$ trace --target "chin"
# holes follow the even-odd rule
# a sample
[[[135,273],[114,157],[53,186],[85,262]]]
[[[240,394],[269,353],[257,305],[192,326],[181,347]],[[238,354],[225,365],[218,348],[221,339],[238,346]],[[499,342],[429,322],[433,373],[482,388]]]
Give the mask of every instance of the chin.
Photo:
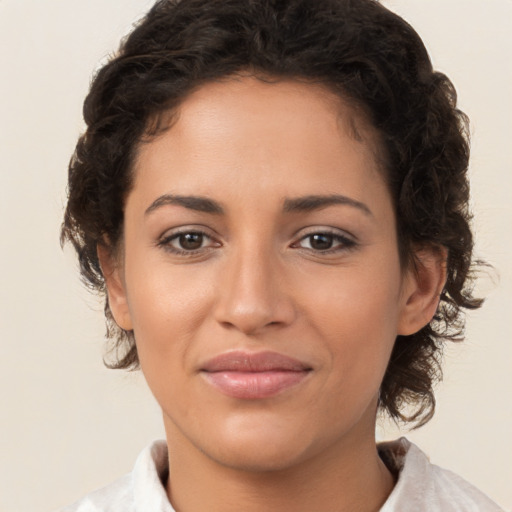
[[[296,447],[295,451],[289,446],[274,446],[270,446],[269,443],[247,443],[242,446],[230,446],[218,453],[213,453],[209,456],[219,464],[230,469],[252,473],[263,473],[282,472],[299,465],[308,458],[301,447]]]
[[[266,418],[259,421],[251,421],[240,417],[232,420],[219,431],[215,432],[212,430],[207,441],[201,447],[203,452],[218,463],[226,467],[243,471],[258,473],[282,471],[293,467],[308,459],[315,450],[306,429],[301,428],[300,422],[293,422],[293,427],[285,422],[276,420],[276,418]]]

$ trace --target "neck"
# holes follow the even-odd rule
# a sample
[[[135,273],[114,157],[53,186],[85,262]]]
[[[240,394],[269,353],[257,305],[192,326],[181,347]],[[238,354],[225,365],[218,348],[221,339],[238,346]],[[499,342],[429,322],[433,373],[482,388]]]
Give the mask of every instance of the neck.
[[[213,512],[233,512],[241,510],[245,512],[279,511],[286,512],[326,511],[333,512],[378,512],[394,486],[394,479],[378,455],[373,430],[370,435],[362,436],[360,432],[314,457],[303,460],[292,467],[270,471],[258,471],[230,467],[220,464],[183,440],[178,432],[166,425],[169,450],[169,459],[170,476],[167,485],[167,493],[176,512],[191,512],[202,510]]]

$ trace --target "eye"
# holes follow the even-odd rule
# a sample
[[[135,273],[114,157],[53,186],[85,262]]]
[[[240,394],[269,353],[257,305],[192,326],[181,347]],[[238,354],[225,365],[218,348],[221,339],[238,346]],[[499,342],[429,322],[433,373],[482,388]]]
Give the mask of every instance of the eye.
[[[320,251],[331,249],[335,243],[335,239],[333,235],[324,233],[320,233],[307,236],[305,239],[301,240],[302,243],[301,246]]]
[[[220,245],[212,239],[213,238],[201,231],[194,230],[171,233],[158,242],[158,245],[171,252],[177,254],[188,255],[195,254],[201,251]]]
[[[320,253],[328,253],[340,251],[352,248],[356,245],[356,242],[348,237],[339,233],[327,232],[317,232],[308,234],[295,243],[293,246]]]
[[[181,249],[189,251],[198,249],[202,247],[204,242],[207,237],[203,233],[193,232],[188,233],[183,233],[178,235],[170,242],[172,246]]]

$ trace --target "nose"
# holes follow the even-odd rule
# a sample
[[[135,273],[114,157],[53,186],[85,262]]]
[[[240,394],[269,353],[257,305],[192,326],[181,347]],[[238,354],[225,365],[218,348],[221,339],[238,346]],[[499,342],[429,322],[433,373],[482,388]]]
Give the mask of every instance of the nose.
[[[269,251],[254,251],[249,246],[246,250],[240,251],[226,262],[223,274],[219,279],[218,300],[215,311],[216,320],[225,327],[236,329],[247,335],[255,335],[268,328],[283,327],[292,323],[295,317],[295,310],[291,294],[286,286],[282,268],[280,268],[278,256],[274,255]]]

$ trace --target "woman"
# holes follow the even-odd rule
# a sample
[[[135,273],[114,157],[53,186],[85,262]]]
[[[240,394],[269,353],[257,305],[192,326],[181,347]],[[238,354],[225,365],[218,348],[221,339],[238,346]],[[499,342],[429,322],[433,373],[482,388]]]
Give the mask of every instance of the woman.
[[[94,80],[83,110],[88,129],[79,141],[70,166],[68,203],[62,234],[77,249],[84,279],[107,296],[105,312],[118,357],[113,368],[141,368],[163,414],[167,439],[142,453],[132,474],[66,510],[224,510],[396,511],[401,510],[500,510],[488,498],[460,478],[431,465],[419,449],[404,440],[376,447],[374,434],[377,410],[420,426],[434,413],[433,385],[439,373],[438,355],[444,341],[457,338],[463,323],[462,309],[480,307],[481,301],[470,294],[472,235],[469,228],[466,118],[456,107],[456,94],[448,78],[433,70],[421,40],[408,24],[372,0],[210,0],[159,1]]]

